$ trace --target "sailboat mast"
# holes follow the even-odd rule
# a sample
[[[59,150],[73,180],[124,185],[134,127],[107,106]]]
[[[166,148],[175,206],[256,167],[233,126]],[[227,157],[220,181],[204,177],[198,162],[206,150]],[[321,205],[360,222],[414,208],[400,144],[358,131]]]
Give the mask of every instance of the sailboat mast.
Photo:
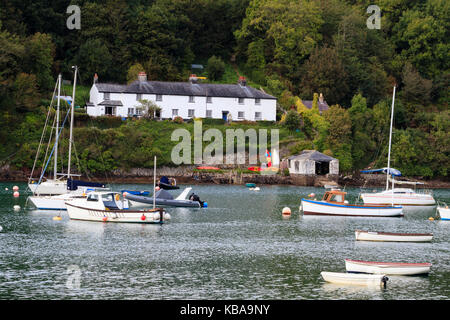
[[[156,156],[154,156],[154,181],[153,188],[154,186],[153,191],[153,209],[155,209],[156,205],[155,206],[156,198],[155,200],[156,195],[155,197],[156,191]]]
[[[396,86],[394,86],[393,90],[393,94],[391,110],[390,132],[389,139],[388,159],[387,168],[386,188],[387,191],[389,188],[389,184],[390,164],[391,147],[392,137],[393,122],[394,112],[394,106],[395,96]]]
[[[57,177],[57,164],[58,158],[57,160],[58,155],[58,151],[59,133],[58,135],[59,129],[59,121],[60,103],[60,99],[61,83],[61,79],[62,77],[60,73],[58,76],[58,93],[57,104],[56,119],[56,123],[55,146],[54,165],[54,178],[56,181]]]
[[[68,171],[67,176],[68,180],[70,178],[71,166],[71,151],[73,139],[73,132],[74,112],[75,96],[76,84],[78,69],[77,65],[75,66],[71,67],[75,69],[74,79],[73,90],[71,108],[71,113],[70,132],[69,141],[68,162]]]

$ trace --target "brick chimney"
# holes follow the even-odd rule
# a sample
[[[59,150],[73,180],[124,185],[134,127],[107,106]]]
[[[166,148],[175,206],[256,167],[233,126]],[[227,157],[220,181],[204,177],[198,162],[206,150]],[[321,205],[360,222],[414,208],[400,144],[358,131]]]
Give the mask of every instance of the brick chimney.
[[[189,77],[189,82],[192,84],[196,84],[198,82],[198,78],[197,78],[196,74],[191,74]]]
[[[147,76],[145,72],[139,72],[138,76],[138,80],[141,82],[147,81]]]
[[[238,84],[242,86],[246,86],[246,78],[242,76],[240,76],[238,82]]]
[[[93,81],[94,84],[98,82],[98,77],[97,73],[95,73]]]

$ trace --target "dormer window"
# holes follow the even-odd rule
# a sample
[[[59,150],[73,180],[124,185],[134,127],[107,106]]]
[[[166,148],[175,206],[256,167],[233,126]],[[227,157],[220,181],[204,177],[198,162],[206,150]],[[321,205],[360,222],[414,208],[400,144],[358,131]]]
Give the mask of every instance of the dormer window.
[[[194,96],[189,96],[189,103],[195,103],[195,99]]]
[[[156,101],[162,101],[162,95],[160,94],[156,94]]]
[[[255,98],[255,105],[260,105],[261,103],[261,99],[259,98]]]
[[[238,103],[240,104],[244,104],[244,98],[238,98]]]
[[[138,93],[137,95],[136,93],[136,101],[138,101],[142,100],[142,94]]]

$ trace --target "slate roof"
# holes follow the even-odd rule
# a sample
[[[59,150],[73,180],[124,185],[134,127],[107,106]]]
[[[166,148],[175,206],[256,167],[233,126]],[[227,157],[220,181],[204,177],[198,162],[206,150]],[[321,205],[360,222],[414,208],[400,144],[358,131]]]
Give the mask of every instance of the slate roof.
[[[329,109],[329,107],[326,101],[320,102],[319,100],[318,103],[318,107],[320,112],[324,111]],[[302,102],[308,109],[312,109],[313,101],[311,100],[302,100]]]
[[[226,97],[249,98],[271,99],[275,99],[277,98],[249,86],[242,86],[238,84],[208,84],[204,83],[176,82],[148,81],[140,81],[138,80],[128,85],[124,85],[103,83],[97,83],[95,84],[99,92],[130,93],[137,94],[151,94],[172,95],[195,96]]]
[[[112,106],[123,106],[122,102],[119,100],[105,100],[100,103],[99,104],[99,105]]]
[[[315,150],[303,150],[299,155],[295,155],[288,158],[290,160],[295,160],[308,159],[313,160],[317,162],[329,162],[333,160],[338,160]]]

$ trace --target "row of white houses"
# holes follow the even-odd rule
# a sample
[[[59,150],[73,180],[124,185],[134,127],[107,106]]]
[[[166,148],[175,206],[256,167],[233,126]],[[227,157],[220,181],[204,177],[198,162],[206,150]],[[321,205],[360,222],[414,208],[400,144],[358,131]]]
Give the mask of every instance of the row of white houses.
[[[190,76],[189,82],[174,82],[148,81],[145,73],[141,72],[137,80],[128,85],[100,83],[96,74],[93,85],[90,91],[90,101],[86,105],[88,116],[100,116],[107,115],[123,117],[139,116],[142,112],[140,100],[147,100],[155,102],[161,109],[159,119],[171,119],[178,117],[185,119],[199,118],[230,119],[234,121],[246,120],[255,121],[261,120],[276,121],[276,98],[262,91],[251,87],[246,84],[245,78],[240,78],[238,84],[215,84],[199,83],[195,75]]]

